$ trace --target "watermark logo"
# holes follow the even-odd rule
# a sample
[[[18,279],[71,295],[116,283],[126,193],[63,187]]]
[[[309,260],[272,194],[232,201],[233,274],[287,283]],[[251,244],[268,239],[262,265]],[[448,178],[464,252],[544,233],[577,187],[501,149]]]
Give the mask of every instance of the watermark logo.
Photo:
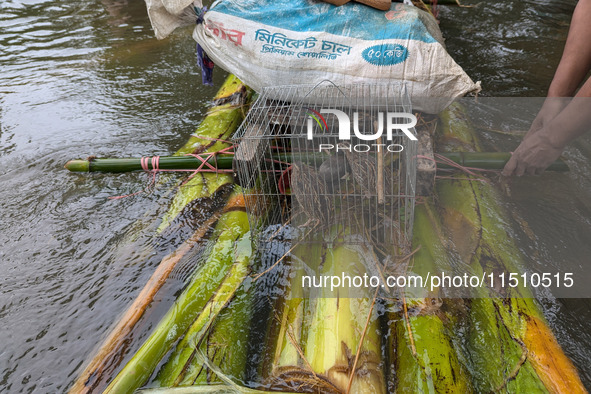
[[[310,108],[307,108],[307,115],[309,116],[308,121],[308,139],[311,139],[310,134],[311,136],[311,131],[313,128],[312,118],[315,121],[323,132],[327,132],[328,128],[327,123],[324,117],[318,112]]]
[[[314,137],[315,123],[323,134],[329,131],[328,124],[323,114],[336,116],[338,128],[338,139],[341,141],[349,141],[354,137],[362,141],[376,141],[380,140],[385,136],[386,142],[392,142],[395,137],[404,136],[412,141],[417,141],[417,138],[411,130],[417,124],[417,120],[416,116],[410,113],[402,112],[378,112],[377,117],[373,123],[376,127],[369,133],[365,130],[360,130],[360,117],[358,112],[354,112],[352,123],[348,114],[340,110],[334,109],[321,109],[319,112],[307,107],[307,139],[312,141]],[[371,144],[379,151],[383,146],[390,152],[400,152],[405,148],[400,144]],[[358,152],[366,152],[372,149],[368,144],[359,144],[357,145],[346,145]],[[333,144],[320,144],[319,151],[334,149],[340,147]]]
[[[338,135],[340,140],[351,140],[351,125],[353,125],[354,136],[361,140],[368,141],[374,141],[382,137],[384,133],[384,113],[380,112],[377,115],[377,127],[374,134],[362,133],[359,128],[359,112],[353,112],[353,122],[351,122],[349,117],[344,111],[333,109],[322,109],[318,112],[308,108],[307,135],[307,140],[312,140],[314,133],[314,121],[319,125],[321,129],[328,131],[327,123],[322,114],[332,114],[336,116],[338,121],[339,133]],[[416,141],[417,137],[410,130],[417,125],[417,119],[412,113],[398,112],[385,112],[386,125],[385,129],[386,133],[386,139],[392,141],[393,137],[400,134],[393,132],[398,130],[411,140]],[[405,119],[406,121],[398,122]]]

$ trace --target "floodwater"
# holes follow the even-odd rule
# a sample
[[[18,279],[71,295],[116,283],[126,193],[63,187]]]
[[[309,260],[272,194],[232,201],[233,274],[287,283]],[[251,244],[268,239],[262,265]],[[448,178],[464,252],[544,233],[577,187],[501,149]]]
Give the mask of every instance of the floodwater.
[[[138,219],[148,224],[157,214],[166,189],[117,200],[107,198],[141,191],[151,179],[145,174],[103,175],[72,175],[62,168],[67,160],[91,155],[121,157],[172,153],[190,136],[217,88],[203,87],[195,64],[194,43],[186,29],[161,42],[153,37],[143,2],[120,0],[85,1],[3,0],[0,9],[0,392],[58,392],[66,390],[76,377],[77,370],[146,281],[160,257],[168,251],[166,244],[138,259],[150,237],[150,231],[141,231],[133,242],[126,236]],[[543,96],[557,65],[575,2],[558,0],[485,2],[467,1],[474,8],[440,7],[441,26],[451,53],[475,80],[482,80],[485,96]],[[547,174],[544,181],[525,179],[510,182],[506,206],[524,220],[535,235],[533,240],[515,233],[523,253],[539,256],[540,261],[573,260],[582,266],[589,261],[591,240],[591,181],[591,140],[588,135],[566,151],[572,171],[566,175]],[[591,388],[591,302],[587,299],[547,300],[543,307],[562,346],[576,364],[586,385]],[[486,143],[510,151],[520,138],[483,130]],[[214,80],[218,87],[224,79],[224,73],[218,69]]]

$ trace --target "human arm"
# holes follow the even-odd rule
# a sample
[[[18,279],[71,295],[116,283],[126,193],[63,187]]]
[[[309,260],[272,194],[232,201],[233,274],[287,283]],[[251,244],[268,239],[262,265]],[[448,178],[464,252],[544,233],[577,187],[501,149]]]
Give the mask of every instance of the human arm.
[[[574,12],[564,52],[548,92],[548,97],[521,144],[515,151],[503,171],[504,175],[539,174],[561,154],[566,144],[582,134],[591,127],[591,120],[588,115],[591,111],[591,100],[583,99],[577,99],[570,101],[560,97],[572,97],[591,67],[591,44],[588,39],[591,35],[591,24],[587,22],[591,19],[591,0],[580,0]],[[591,97],[591,82],[588,80],[577,93],[575,97]]]
[[[569,31],[562,57],[551,84],[548,93],[548,97],[572,97],[588,72],[591,68],[591,45],[589,41],[591,34],[591,0],[580,0],[577,5],[573,14]]]
[[[556,116],[544,124],[542,128],[527,136],[513,153],[511,158],[503,170],[503,175],[539,175],[553,162],[559,157],[568,143],[591,129],[591,92],[591,79],[588,79],[580,90],[576,97],[569,102]]]

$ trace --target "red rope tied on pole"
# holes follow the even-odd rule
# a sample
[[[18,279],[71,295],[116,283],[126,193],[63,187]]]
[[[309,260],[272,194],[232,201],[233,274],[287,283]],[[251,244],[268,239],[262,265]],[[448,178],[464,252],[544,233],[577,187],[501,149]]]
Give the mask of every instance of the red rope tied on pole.
[[[225,143],[229,144],[229,146],[218,151],[206,153],[205,158],[201,155],[195,154],[186,154],[186,156],[190,156],[195,157],[201,161],[200,165],[197,169],[193,170],[188,170],[193,172],[180,186],[184,185],[200,172],[228,173],[232,173],[234,171],[230,169],[223,170],[217,169],[217,161],[215,165],[211,165],[208,161],[212,159],[215,161],[218,154],[234,154],[234,149],[236,145],[229,141],[222,139],[193,135],[198,138],[213,141]],[[204,169],[205,166],[208,169]]]
[[[151,157],[142,157],[140,160],[140,165],[144,171],[152,173],[152,177],[150,182],[145,188],[140,191],[130,194],[125,195],[115,196],[108,197],[108,199],[114,200],[134,196],[146,192],[152,191],[155,185],[156,181],[157,171],[165,171],[159,169],[159,162],[160,156],[153,156]]]
[[[149,172],[154,172],[159,170],[159,162],[160,156],[155,156],[151,157],[142,157],[140,161],[141,166],[144,171]],[[150,167],[151,164],[151,169]]]
[[[152,173],[152,178],[150,183],[142,190],[138,192],[130,194],[118,196],[107,197],[114,200],[134,196],[146,192],[152,191],[156,182],[156,177],[158,172],[193,172],[180,186],[184,185],[192,179],[198,172],[231,173],[234,171],[230,169],[222,170],[217,168],[217,163],[213,165],[208,162],[212,159],[215,161],[217,154],[234,154],[233,150],[235,146],[232,142],[226,140],[195,135],[194,135],[193,136],[201,139],[220,142],[229,144],[231,145],[216,152],[208,152],[204,154],[186,154],[186,156],[191,156],[196,158],[202,162],[197,169],[160,169],[159,164],[160,156],[151,156],[143,157],[140,159],[140,163],[142,170]]]

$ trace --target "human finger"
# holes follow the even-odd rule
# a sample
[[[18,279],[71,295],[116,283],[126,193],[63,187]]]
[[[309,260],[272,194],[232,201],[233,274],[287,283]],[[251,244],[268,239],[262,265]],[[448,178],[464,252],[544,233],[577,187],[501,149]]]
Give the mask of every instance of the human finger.
[[[535,176],[538,168],[533,166],[527,166],[525,172],[526,174],[531,176]]]
[[[502,172],[502,175],[506,176],[510,176],[513,175],[516,165],[516,160],[513,154],[513,152],[511,157],[506,164]]]
[[[516,170],[515,168],[514,174],[519,177],[524,175],[526,168],[525,162],[524,164],[523,161],[519,160],[516,165]]]

